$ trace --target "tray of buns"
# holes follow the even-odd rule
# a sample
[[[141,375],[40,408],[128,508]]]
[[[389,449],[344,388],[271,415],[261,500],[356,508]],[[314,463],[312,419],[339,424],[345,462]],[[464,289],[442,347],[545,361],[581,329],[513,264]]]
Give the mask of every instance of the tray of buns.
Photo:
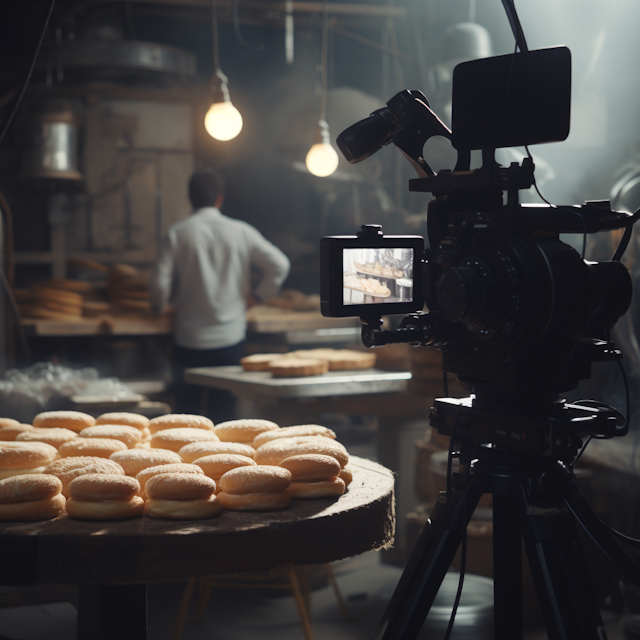
[[[372,296],[378,298],[386,298],[391,296],[391,292],[387,287],[383,285],[378,289],[368,289],[356,286],[353,286],[353,284],[345,284],[344,287],[345,288],[364,293]]]

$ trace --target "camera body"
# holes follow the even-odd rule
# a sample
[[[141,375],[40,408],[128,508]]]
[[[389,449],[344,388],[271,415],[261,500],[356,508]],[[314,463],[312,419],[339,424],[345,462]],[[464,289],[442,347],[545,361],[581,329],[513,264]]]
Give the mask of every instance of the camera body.
[[[321,239],[321,303],[324,316],[361,316],[364,345],[373,347],[400,341],[442,349],[444,371],[452,373],[481,402],[497,405],[507,397],[520,404],[542,405],[590,376],[592,361],[621,358],[607,334],[630,304],[632,288],[629,273],[617,258],[609,262],[590,263],[560,238],[560,234],[584,234],[625,228],[627,240],[636,217],[612,211],[607,201],[588,202],[580,206],[520,205],[518,192],[535,184],[532,158],[502,168],[494,159],[495,148],[560,140],[569,135],[570,53],[564,46],[463,63],[454,70],[453,133],[441,122],[420,91],[401,91],[382,108],[341,133],[336,142],[349,162],[360,162],[391,142],[408,158],[420,178],[409,181],[410,190],[432,193],[427,215],[428,247],[422,254],[418,237],[385,236],[379,227],[367,224],[359,235]],[[405,249],[412,249],[412,299],[404,301],[392,271],[385,274],[383,263],[375,271],[375,256],[391,249],[393,258]],[[434,134],[449,138],[459,154],[455,168],[434,173],[423,156],[423,145]],[[373,262],[372,279],[380,281],[354,300],[352,290],[362,288],[367,269],[359,269],[368,255]],[[407,313],[397,330],[382,330],[381,315]],[[482,167],[470,170],[470,151],[482,150]]]

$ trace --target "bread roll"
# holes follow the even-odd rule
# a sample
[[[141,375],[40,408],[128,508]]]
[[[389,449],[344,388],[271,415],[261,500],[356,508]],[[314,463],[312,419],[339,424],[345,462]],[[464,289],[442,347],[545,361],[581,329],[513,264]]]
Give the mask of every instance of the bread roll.
[[[0,469],[0,480],[16,476],[27,475],[36,475],[44,473],[46,466],[42,466],[29,469]]]
[[[158,431],[173,428],[195,428],[207,430],[212,430],[214,426],[212,421],[204,416],[189,414],[169,414],[151,419],[148,426],[152,434]]]
[[[27,475],[15,476],[0,480],[0,504],[9,504],[48,499],[60,494],[62,489],[62,482],[54,476],[41,474],[31,474]]]
[[[147,498],[145,488],[146,482],[152,477],[164,473],[183,473],[188,474],[205,475],[201,467],[191,464],[179,463],[154,466],[146,468],[136,475],[136,478],[140,484],[139,496],[146,500]]]
[[[83,429],[95,425],[95,419],[91,416],[85,413],[76,411],[51,411],[38,414],[33,421],[33,426],[37,428],[62,428],[69,429],[75,432],[79,432]]]
[[[311,358],[302,358],[290,357],[276,360],[269,363],[269,369],[274,377],[298,377],[320,375],[326,373],[329,369],[329,364],[327,360],[323,360]]]
[[[63,486],[62,493],[65,497],[69,497],[68,485],[75,478],[82,475],[99,473],[102,474],[113,474],[124,475],[124,469],[118,464],[110,460],[98,457],[82,456],[63,458],[50,463],[42,473],[54,475],[61,480]]]
[[[77,438],[77,433],[69,429],[63,428],[52,428],[33,428],[30,430],[25,430],[16,436],[15,442],[40,442],[48,444],[58,449],[64,443]]]
[[[197,520],[210,518],[220,513],[222,506],[215,495],[211,495],[209,498],[197,500],[166,500],[149,498],[146,502],[144,512],[147,516],[160,519],[181,520]]]
[[[73,306],[81,306],[83,302],[83,296],[75,292],[54,287],[40,286],[31,287],[31,297],[35,300],[47,300],[56,301]]]
[[[271,421],[259,419],[241,419],[224,422],[219,424],[214,427],[214,431],[221,441],[226,442],[234,442],[247,444],[251,444],[257,435],[262,433],[279,429],[279,425]]]
[[[353,473],[352,469],[347,466],[341,469],[339,476],[345,483],[346,486],[348,487],[351,482],[352,482],[353,478]]]
[[[256,464],[254,460],[246,456],[235,454],[215,454],[196,459],[193,464],[202,470],[206,476],[216,481],[218,481],[226,472],[239,467],[248,466],[255,466]]]
[[[219,441],[218,436],[212,431],[194,428],[173,428],[153,433],[151,437],[150,444],[151,448],[166,449],[177,452],[186,445],[194,442],[211,441]]]
[[[123,468],[126,475],[134,477],[144,469],[150,467],[159,465],[181,463],[183,459],[176,453],[166,449],[130,449],[132,450],[120,451],[115,453],[110,456],[110,460],[118,464]]]
[[[220,492],[217,497],[223,509],[235,511],[268,511],[284,509],[290,504],[291,496],[287,490],[277,492],[265,492],[242,494],[233,494]]]
[[[14,419],[8,418],[0,418],[0,429],[7,427],[16,426],[20,424],[20,422]]]
[[[314,482],[330,480],[338,476],[341,469],[340,464],[334,457],[320,454],[303,454],[286,458],[279,463],[280,466],[290,471],[293,482]]]
[[[76,500],[93,501],[111,500],[122,501],[128,501],[136,495],[140,490],[140,483],[134,478],[119,474],[86,474],[75,478],[69,483],[68,490],[71,498]]]
[[[84,429],[77,435],[82,438],[106,438],[121,441],[130,449],[143,440],[143,432],[139,429],[126,425],[114,425],[102,424]]]
[[[270,362],[277,359],[285,357],[288,354],[276,354],[272,353],[268,354],[262,353],[264,354],[254,354],[240,358],[240,363],[245,371],[268,371]]]
[[[127,412],[111,412],[100,415],[96,419],[95,425],[122,425],[134,427],[142,431],[143,429],[148,428],[150,420],[145,416],[138,414]]]
[[[0,504],[0,521],[35,521],[49,519],[65,513],[65,499],[63,495],[58,494],[52,497],[40,500],[36,500],[17,503]]]
[[[19,469],[30,469],[47,465],[59,456],[56,448],[50,445],[44,443],[28,442],[0,442],[0,469],[4,470]]]
[[[276,439],[292,437],[305,437],[316,436],[327,437],[331,439],[335,439],[336,435],[334,431],[324,426],[311,424],[307,425],[299,425],[281,428],[281,429],[264,432],[256,436],[251,445],[256,449],[266,443]]]
[[[341,478],[337,477],[330,480],[317,481],[311,482],[292,482],[287,490],[293,498],[301,498],[306,499],[330,497],[344,494],[346,486],[344,481]]]
[[[219,483],[221,491],[230,494],[237,494],[267,492],[279,492],[285,490],[291,484],[291,473],[287,470],[281,467],[275,466],[246,466],[235,468],[225,473],[220,479]]]
[[[142,516],[144,511],[144,500],[137,495],[128,500],[110,500],[90,501],[80,500],[73,498],[68,499],[66,505],[67,513],[70,517],[83,520],[100,521],[112,521],[130,519]]]
[[[18,423],[17,421],[13,421],[17,423],[14,425],[6,424],[5,426],[1,426],[2,423],[0,421],[0,441],[14,441],[19,434],[25,431],[31,431],[35,428],[31,425]]]
[[[211,455],[227,453],[241,455],[254,459],[255,451],[252,446],[246,444],[226,442],[205,441],[203,442],[195,442],[184,446],[178,452],[185,462],[191,463],[200,458]]]
[[[292,355],[303,358],[315,358],[327,360],[330,371],[343,370],[359,370],[371,368],[375,366],[377,358],[377,354],[373,352],[363,351],[358,351],[351,349],[322,349],[315,349],[295,351]]]
[[[302,440],[295,438],[288,438],[272,441],[261,446],[256,452],[255,459],[258,465],[277,465],[286,458],[302,454],[307,454],[312,453],[333,456],[343,468],[348,463],[349,457],[347,451],[343,445],[331,439],[322,437],[310,437]]]
[[[127,451],[127,445],[119,440],[112,440],[108,438],[81,438],[79,437],[62,444],[58,450],[61,458],[67,458],[73,456],[90,456],[98,458],[107,458],[117,451]]]
[[[216,485],[215,481],[205,475],[172,473],[165,473],[156,475],[148,479],[145,487],[145,491],[149,499],[173,500],[195,500],[206,499],[210,496],[215,493]]]

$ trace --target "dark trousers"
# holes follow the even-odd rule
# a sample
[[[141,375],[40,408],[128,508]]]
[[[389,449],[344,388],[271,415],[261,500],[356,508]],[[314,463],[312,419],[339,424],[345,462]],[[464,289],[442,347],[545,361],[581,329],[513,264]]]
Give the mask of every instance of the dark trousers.
[[[234,396],[226,390],[212,389],[190,384],[184,383],[184,370],[188,368],[201,367],[237,365],[244,354],[244,341],[235,345],[219,349],[190,349],[174,345],[172,356],[172,365],[174,396],[175,400],[174,412],[201,415],[205,415],[217,423],[236,418],[236,402]]]

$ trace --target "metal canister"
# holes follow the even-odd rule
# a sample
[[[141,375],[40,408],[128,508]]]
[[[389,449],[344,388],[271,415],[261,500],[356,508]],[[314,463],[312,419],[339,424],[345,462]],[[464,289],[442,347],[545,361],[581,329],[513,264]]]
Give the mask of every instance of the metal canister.
[[[78,124],[70,104],[63,100],[47,100],[36,110],[31,111],[26,117],[22,128],[21,143],[21,176],[27,178],[36,178],[57,179],[77,181],[83,177],[78,168],[77,148],[78,144]]]

